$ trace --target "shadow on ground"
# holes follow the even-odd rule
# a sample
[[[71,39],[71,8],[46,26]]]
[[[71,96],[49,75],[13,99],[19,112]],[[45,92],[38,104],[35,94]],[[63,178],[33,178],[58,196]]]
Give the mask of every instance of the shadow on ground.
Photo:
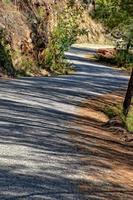
[[[79,111],[81,117],[74,121],[76,128],[71,130],[71,135],[76,146],[78,151],[83,154],[81,160],[82,165],[82,169],[84,176],[88,181],[83,181],[80,186],[81,191],[88,192],[88,199],[121,199],[132,199],[133,191],[133,176],[132,172],[133,158],[133,143],[125,143],[122,133],[117,132],[113,132],[108,130],[102,126],[106,118],[101,111],[101,108],[107,104],[105,103],[114,104],[114,100],[120,102],[121,102],[124,91],[113,94],[107,94],[104,96],[97,98],[90,99],[83,104]],[[94,112],[92,117],[92,111]],[[93,198],[90,194],[93,194]]]
[[[109,137],[103,139],[101,135],[95,134],[95,129],[94,122],[85,117],[81,117],[78,110],[81,103],[86,97],[104,94],[111,91],[119,89],[127,84],[128,78],[119,72],[108,67],[100,65],[91,64],[81,56],[81,51],[73,50],[66,54],[76,68],[76,75],[44,78],[24,78],[16,80],[1,80],[0,83],[0,199],[29,199],[62,200],[69,200],[108,199],[107,192],[110,196],[110,190],[112,195],[111,199],[118,199],[116,195],[120,192],[124,195],[127,193],[127,187],[118,182],[113,182],[107,178],[105,183],[102,179],[104,173],[107,177],[112,167],[105,162],[113,160],[119,165],[125,163],[130,169],[132,164],[131,151],[124,155],[121,150],[128,147],[113,141]],[[86,150],[85,152],[74,144],[80,136],[82,145]],[[99,180],[95,180],[93,176],[86,175],[86,169],[88,173],[88,167],[91,167],[91,175],[99,174]],[[120,146],[120,150],[110,149],[110,145],[114,147],[116,145]],[[75,130],[76,138],[71,135],[71,130]],[[87,130],[82,129],[82,124],[88,127]],[[133,198],[129,193],[128,199]],[[86,158],[90,165],[86,164]],[[73,122],[77,122],[76,126]],[[99,170],[103,170],[103,173]],[[87,187],[87,190],[83,189]],[[114,159],[114,154],[116,158]]]

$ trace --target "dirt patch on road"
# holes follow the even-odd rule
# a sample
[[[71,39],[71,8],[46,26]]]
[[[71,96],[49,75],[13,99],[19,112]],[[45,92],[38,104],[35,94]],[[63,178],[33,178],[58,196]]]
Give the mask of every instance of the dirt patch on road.
[[[112,200],[133,200],[133,143],[131,142],[129,143],[125,142],[125,133],[121,132],[117,133],[109,130],[102,126],[108,120],[107,116],[102,113],[101,110],[106,104],[112,104],[117,101],[118,102],[122,102],[124,92],[123,92],[108,94],[100,97],[87,100],[86,102],[82,104],[79,110],[80,115],[74,123],[76,124],[76,130],[71,130],[71,135],[77,149],[77,150],[81,155],[80,159],[82,164],[81,169],[80,169],[83,175],[83,181],[80,185],[80,189],[82,192],[87,194],[87,199]]]

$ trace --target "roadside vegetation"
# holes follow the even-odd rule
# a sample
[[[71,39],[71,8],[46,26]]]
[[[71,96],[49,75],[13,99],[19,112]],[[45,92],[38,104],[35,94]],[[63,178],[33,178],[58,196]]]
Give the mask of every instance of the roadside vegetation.
[[[56,17],[57,17],[57,22],[53,28],[53,30],[51,34],[50,35],[49,41],[47,47],[44,51],[44,58],[42,61],[41,66],[51,72],[49,73],[56,74],[68,74],[72,72],[73,70],[72,66],[66,61],[65,56],[65,51],[67,51],[70,46],[76,42],[78,36],[85,33],[85,31],[84,30],[80,28],[79,24],[81,23],[82,15],[82,7],[76,7],[74,3],[69,2],[63,9],[60,9],[57,5],[54,9],[58,10]]]
[[[8,41],[6,40],[6,36],[4,31],[1,28],[0,30],[0,67],[2,72],[3,70],[3,73],[9,75],[14,76],[15,74],[15,70],[13,66],[12,60],[11,59],[10,50],[10,46],[8,45]]]
[[[107,30],[107,33],[111,35],[113,42],[114,40],[115,49],[113,50],[105,50],[98,52],[98,59],[104,61],[115,64],[119,67],[128,69],[131,73],[131,74],[127,90],[123,104],[121,109],[117,107],[108,109],[108,114],[117,115],[121,118],[128,128],[128,130],[132,131],[133,117],[132,107],[133,89],[133,35],[133,2],[130,0],[105,0],[107,1],[101,0],[97,0],[97,8],[93,15],[94,18],[99,21],[103,23]]]
[[[0,19],[0,44],[1,48],[0,63],[0,72],[9,76],[38,76],[52,74],[66,74],[73,70],[70,65],[66,62],[65,58],[64,53],[76,40],[80,30],[79,27],[80,21],[82,17],[80,9],[75,9],[73,4],[68,2],[63,3],[63,5],[61,8],[61,4],[54,4],[52,5],[43,0],[39,2],[34,1],[30,0],[26,1],[3,0],[0,4],[0,10],[4,17],[1,14]],[[6,20],[5,23],[4,16]]]
[[[80,0],[72,0],[60,1],[56,3],[50,4],[46,0],[34,1],[30,0],[26,1],[2,0],[0,3],[0,13],[1,11],[0,20],[0,77],[2,73],[12,77],[17,76],[44,76],[64,74],[68,74],[73,72],[73,67],[66,61],[64,53],[67,51],[70,46],[78,40],[81,41],[82,36],[86,36],[88,42],[91,41],[91,36],[99,38],[103,30],[99,32],[93,31],[103,26],[98,26],[99,23],[103,24],[106,30],[106,34],[111,38],[115,47],[113,50],[105,50],[105,49],[98,51],[97,58],[100,61],[109,63],[116,65],[120,68],[128,70],[131,74],[128,87],[123,104],[117,113],[128,128],[130,130],[132,130],[132,108],[133,86],[133,4],[132,0],[101,0],[93,1],[93,12],[89,13],[88,1]],[[97,22],[94,26],[89,15]],[[114,111],[114,115],[116,114],[114,109],[110,108],[110,110]],[[89,26],[86,22],[89,21]]]
[[[96,23],[90,16],[88,10],[88,2],[83,0],[62,0],[58,1],[44,0],[26,0],[19,1],[13,0],[2,0],[0,3],[0,28],[2,35],[0,32],[0,43],[4,49],[4,53],[7,53],[7,55],[1,53],[0,59],[4,57],[4,59],[11,57],[5,62],[1,61],[0,68],[0,72],[1,76],[4,74],[8,76],[12,76],[12,72],[9,69],[11,65],[15,72],[14,76],[46,76],[73,73],[73,68],[65,60],[64,52],[75,42],[106,42],[105,32],[101,23]],[[6,44],[2,42],[3,40],[6,41]]]
[[[133,133],[133,107],[132,105],[127,116],[125,118],[125,114],[124,116],[122,106],[121,104],[115,104],[111,106],[106,105],[103,109],[103,111],[109,118],[111,122],[112,119],[116,119],[116,121],[119,121],[119,119],[122,123],[122,127],[128,129],[126,130],[132,133]]]

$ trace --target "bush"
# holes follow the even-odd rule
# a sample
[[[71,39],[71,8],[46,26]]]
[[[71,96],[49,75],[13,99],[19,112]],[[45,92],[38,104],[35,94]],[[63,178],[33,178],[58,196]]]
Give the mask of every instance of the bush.
[[[41,64],[42,66],[52,73],[57,74],[67,74],[72,69],[65,59],[64,53],[65,53],[72,44],[76,42],[77,38],[78,35],[81,34],[82,30],[79,29],[80,17],[81,13],[80,12],[77,8],[73,6],[67,5],[61,12],[57,11],[57,23],[54,28],[52,33],[51,34],[48,45],[46,49],[43,53],[44,53],[44,59],[42,63]]]
[[[118,104],[120,105],[109,106],[105,106],[104,111],[104,112],[110,119],[118,117],[122,123],[125,128],[128,128],[126,129],[130,132],[133,132],[133,105],[131,108],[126,118],[124,115],[122,109],[122,105]]]
[[[0,66],[2,69],[3,73],[8,75],[10,76],[14,76],[15,74],[16,73],[14,68],[13,65],[11,57],[11,49],[9,44],[8,43],[8,39],[7,41],[6,35],[3,29],[1,29],[0,32]]]
[[[116,58],[115,59],[119,67],[129,68],[129,70],[132,66],[133,68],[133,54],[129,53],[125,50],[119,50],[116,55]]]

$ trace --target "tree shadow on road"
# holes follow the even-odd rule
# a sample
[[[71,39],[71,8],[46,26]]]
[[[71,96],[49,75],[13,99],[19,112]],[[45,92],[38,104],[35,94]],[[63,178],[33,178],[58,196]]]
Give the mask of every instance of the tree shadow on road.
[[[88,192],[92,190],[94,193],[92,194],[97,194],[97,198],[102,199],[132,199],[133,192],[132,187],[133,189],[133,177],[132,173],[133,157],[133,146],[131,143],[127,143],[119,137],[119,133],[115,133],[106,129],[101,126],[103,123],[103,116],[101,112],[101,118],[100,115],[101,107],[106,105],[104,104],[108,102],[113,104],[116,97],[116,92],[112,99],[110,94],[97,98],[90,99],[83,104],[79,110],[81,117],[77,118],[74,122],[76,128],[72,129],[70,132],[74,142],[78,150],[85,155],[81,157],[82,163],[82,170],[87,179],[91,181],[89,185],[88,181],[83,181],[81,185],[81,191]],[[94,113],[95,111],[95,116],[99,114],[99,119],[95,118],[91,114],[93,109]],[[118,92],[117,97],[117,101],[121,101],[121,96]]]
[[[28,199],[75,200],[82,199],[86,200],[91,199],[107,199],[112,195],[110,199],[120,199],[119,192],[125,200],[125,194],[130,200],[132,197],[130,193],[132,184],[130,180],[130,176],[132,161],[132,154],[131,149],[118,141],[114,140],[114,137],[104,131],[99,134],[98,129],[99,121],[89,116],[80,116],[79,110],[82,100],[89,96],[100,95],[119,88],[126,84],[128,79],[123,76],[118,76],[118,72],[112,72],[112,70],[101,66],[87,64],[86,61],[82,63],[76,63],[77,71],[75,75],[46,78],[24,78],[16,80],[0,81],[0,92],[1,96],[0,101],[0,160],[0,199]],[[127,177],[129,185],[127,186],[124,181]],[[119,181],[113,181],[116,174]],[[129,176],[125,172],[128,168]],[[111,171],[115,168],[115,174]],[[124,175],[122,180],[122,173]]]

